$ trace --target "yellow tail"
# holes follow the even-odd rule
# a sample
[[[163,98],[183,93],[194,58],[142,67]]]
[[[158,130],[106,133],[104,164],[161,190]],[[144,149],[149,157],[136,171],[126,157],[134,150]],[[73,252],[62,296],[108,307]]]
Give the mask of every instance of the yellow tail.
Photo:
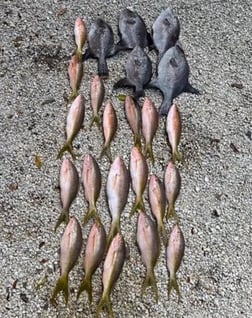
[[[89,275],[85,277],[84,278],[80,286],[78,291],[77,298],[78,299],[83,291],[85,290],[87,292],[90,305],[92,302],[92,283],[91,278],[93,277]]]
[[[105,155],[106,155],[110,162],[111,164],[112,162],[112,156],[110,147],[110,143],[105,143],[102,150],[100,154],[100,159]]]
[[[106,250],[108,250],[108,249],[110,245],[110,244],[117,233],[120,233],[120,219],[116,219],[118,220],[113,221],[110,228],[107,240],[107,245]]]
[[[146,158],[150,158],[150,159],[152,163],[153,166],[155,161],[154,158],[154,156],[152,147],[152,143],[150,142],[151,143],[147,143],[145,146],[144,152],[146,157]]]
[[[66,274],[61,276],[60,276],[57,282],[53,292],[52,296],[50,300],[53,305],[57,305],[56,298],[59,292],[62,291],[65,298],[66,304],[68,303],[69,294],[68,285],[68,274]]]
[[[142,195],[138,197],[136,197],[135,202],[132,208],[130,215],[131,218],[132,216],[137,210],[141,210],[141,211],[145,212],[145,208]]]
[[[142,288],[142,292],[141,293],[143,298],[143,295],[147,287],[151,286],[153,290],[155,297],[156,302],[158,302],[158,291],[157,284],[154,272],[153,268],[151,271],[147,272]]]
[[[110,317],[113,318],[114,318],[114,314],[112,308],[112,306],[109,293],[107,292],[105,293],[103,293],[102,297],[97,307],[96,314],[96,318],[98,318],[100,314],[101,310],[102,312],[103,307],[107,307],[106,308],[108,312]]]
[[[175,210],[174,204],[169,204],[167,211],[166,218],[168,219],[173,217],[174,218],[178,221],[179,221],[179,218]]]
[[[57,159],[61,159],[62,155],[63,157],[64,152],[68,151],[71,155],[74,160],[76,157],[73,151],[72,144],[72,142],[70,141],[66,141],[66,142],[63,146],[58,153],[57,158]]]
[[[168,283],[168,300],[170,295],[170,294],[173,288],[176,290],[178,297],[178,302],[180,301],[181,297],[180,291],[179,288],[176,277],[175,275],[172,279],[171,276]]]
[[[92,204],[93,205],[89,205],[89,208],[85,216],[84,215],[83,224],[85,225],[91,218],[95,218],[96,220],[100,222],[100,218],[97,212],[96,206]]]
[[[60,215],[56,223],[54,230],[55,233],[58,227],[59,227],[62,222],[65,222],[67,224],[69,220],[69,211],[67,210],[63,210]]]

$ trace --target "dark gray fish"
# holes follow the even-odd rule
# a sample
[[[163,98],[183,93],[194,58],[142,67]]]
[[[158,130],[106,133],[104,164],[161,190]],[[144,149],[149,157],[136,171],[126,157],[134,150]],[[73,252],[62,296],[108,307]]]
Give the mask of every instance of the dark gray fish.
[[[167,115],[170,107],[174,98],[184,92],[189,92],[193,94],[200,94],[200,92],[191,85],[188,80],[190,71],[188,63],[185,56],[184,52],[178,43],[174,46],[167,50],[161,59],[158,68],[158,74],[157,78],[151,81],[148,85],[148,87],[157,88],[162,92],[163,96],[163,101],[159,111],[161,115]]]
[[[121,87],[134,87],[134,93],[133,97],[137,100],[139,97],[144,96],[144,88],[149,82],[151,78],[152,74],[152,66],[150,58],[148,56],[140,46],[136,46],[129,55],[126,66],[126,77],[121,79],[116,83],[114,85],[114,89]]]
[[[88,36],[88,47],[86,50],[84,57],[85,60],[89,58],[94,58],[98,59],[98,74],[102,77],[108,77],[109,72],[106,60],[106,58],[113,56],[115,53],[114,35],[111,26],[106,23],[103,19],[97,18],[92,24],[89,31]]]
[[[151,44],[151,39],[150,35],[147,31],[145,23],[141,17],[136,13],[126,8],[121,11],[119,18],[118,25],[118,32],[120,39],[116,46],[116,51],[123,50],[132,49],[136,46],[143,48]]]
[[[168,9],[162,11],[158,17],[156,19],[152,27],[152,34],[154,47],[155,47],[159,54],[159,60],[160,60],[163,54],[171,47],[175,45],[179,37],[180,31],[180,25],[178,17],[174,15],[174,14],[170,8],[166,8]]]

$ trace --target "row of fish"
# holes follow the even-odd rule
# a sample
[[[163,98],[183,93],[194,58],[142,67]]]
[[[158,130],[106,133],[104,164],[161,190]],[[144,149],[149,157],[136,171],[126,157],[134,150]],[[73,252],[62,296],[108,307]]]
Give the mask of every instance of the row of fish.
[[[173,216],[177,218],[174,208],[175,201],[179,193],[181,180],[178,170],[171,160],[166,167],[164,179],[164,183],[155,175],[150,175],[148,190],[150,207],[156,222],[153,222],[151,218],[145,213],[146,209],[143,202],[143,195],[148,179],[148,168],[145,157],[141,154],[141,150],[137,147],[133,147],[130,158],[130,167],[129,172],[121,158],[117,157],[111,165],[107,179],[106,192],[109,210],[112,217],[111,227],[107,239],[105,239],[105,231],[101,223],[101,219],[97,212],[96,204],[101,190],[101,174],[98,163],[91,154],[85,155],[83,163],[82,178],[85,197],[88,203],[88,211],[84,218],[84,224],[92,217],[96,218],[90,234],[92,238],[93,228],[99,228],[99,232],[102,236],[102,252],[97,253],[102,258],[106,250],[109,252],[112,248],[115,237],[121,236],[120,223],[121,214],[126,205],[129,191],[130,181],[134,192],[136,196],[135,202],[132,209],[132,213],[138,211],[137,241],[142,257],[143,262],[146,267],[146,277],[142,291],[151,284],[153,286],[156,300],[158,300],[158,296],[156,282],[154,274],[154,269],[160,253],[160,241],[159,234],[162,235],[166,245],[166,240],[163,221],[165,214],[169,217]],[[60,182],[62,209],[62,213],[56,225],[55,230],[63,220],[68,221],[70,207],[77,194],[79,186],[79,179],[77,170],[71,160],[65,157],[62,163],[60,174]],[[168,295],[174,286],[180,296],[175,274],[180,264],[184,251],[184,240],[183,235],[178,225],[176,225],[171,233],[167,250],[167,266],[170,274],[170,278],[168,288]],[[68,296],[67,281],[68,273],[72,269],[73,265],[66,266],[62,257],[66,258],[66,252],[61,250],[61,276],[55,288],[52,298],[53,303],[59,291],[63,290],[67,302]],[[90,301],[92,298],[91,278],[90,271],[94,272],[99,265],[101,261],[94,263],[98,266],[93,270],[86,266],[84,261],[84,268],[86,276],[79,290],[78,297],[83,290],[87,290]],[[94,250],[88,254],[91,258],[96,256],[98,245],[93,243],[91,245]],[[110,312],[110,300],[103,295],[102,300]],[[66,248],[64,244],[64,234],[62,238],[61,249]],[[104,290],[111,292],[112,287],[107,290],[104,283]],[[166,201],[168,201],[168,208],[166,212]],[[69,270],[66,276],[64,268]],[[69,222],[65,231],[68,231]],[[74,258],[71,256],[71,265]],[[71,243],[75,240],[69,239]],[[104,268],[104,274],[105,275],[105,259]],[[88,242],[86,249],[88,250]],[[99,312],[99,305],[97,311]]]
[[[168,103],[167,111],[166,130],[173,160],[168,163],[164,175],[164,182],[155,175],[149,176],[147,157],[154,163],[154,156],[152,148],[152,142],[158,128],[159,118],[155,105],[150,98],[146,98],[141,109],[136,99],[144,95],[143,90],[148,84],[152,87],[157,87],[155,80],[150,82],[152,74],[150,60],[143,48],[151,44],[152,38],[159,53],[159,66],[165,55],[171,49],[161,40],[156,38],[160,31],[154,31],[152,37],[146,32],[146,38],[141,31],[136,32],[136,26],[144,23],[141,17],[126,8],[121,14],[119,20],[119,30],[120,40],[117,45],[113,45],[114,51],[105,51],[101,48],[107,43],[111,48],[111,43],[108,37],[109,32],[102,19],[97,19],[95,23],[100,26],[98,30],[92,25],[88,34],[84,21],[80,18],[76,19],[74,32],[77,49],[70,61],[68,71],[72,92],[70,98],[72,102],[68,112],[66,126],[66,141],[57,156],[61,158],[66,150],[76,159],[72,143],[82,126],[85,115],[85,99],[83,95],[78,93],[83,74],[82,53],[85,42],[88,38],[88,48],[83,58],[94,57],[99,59],[99,74],[103,76],[107,69],[106,58],[120,50],[127,49],[133,49],[129,57],[132,62],[126,77],[115,84],[114,88],[121,87],[129,84],[134,87],[134,96],[125,96],[124,107],[127,120],[134,135],[134,145],[131,151],[128,170],[121,156],[115,156],[114,161],[110,148],[110,144],[115,135],[118,123],[114,106],[109,99],[105,104],[102,119],[100,113],[105,94],[105,88],[101,76],[95,75],[91,82],[91,103],[93,114],[90,126],[94,123],[103,127],[104,143],[100,157],[106,154],[111,162],[111,166],[107,177],[106,194],[109,209],[112,219],[110,229],[107,236],[101,221],[101,217],[97,211],[96,204],[101,192],[101,172],[97,161],[91,154],[85,155],[83,163],[82,176],[85,198],[88,203],[88,211],[83,218],[84,225],[93,217],[94,223],[88,236],[83,263],[85,275],[79,287],[77,299],[83,290],[87,291],[90,304],[92,300],[92,276],[104,258],[103,271],[103,292],[97,308],[97,317],[104,306],[106,307],[111,317],[113,317],[110,295],[113,287],[120,275],[124,262],[127,257],[127,248],[121,232],[120,219],[127,202],[130,184],[135,195],[135,201],[130,214],[138,212],[137,231],[137,241],[143,262],[146,268],[146,276],[142,289],[142,294],[148,286],[152,286],[157,302],[158,292],[154,272],[154,268],[159,257],[162,236],[166,248],[167,266],[169,275],[168,296],[174,287],[180,297],[180,293],[176,278],[176,273],[183,257],[185,244],[183,234],[177,222],[172,229],[168,241],[164,225],[164,218],[174,217],[178,221],[177,215],[175,211],[175,203],[180,191],[181,183],[180,173],[174,162],[181,159],[178,149],[181,131],[181,121],[178,107]],[[62,207],[62,211],[55,225],[55,231],[63,221],[67,224],[61,240],[60,266],[61,274],[57,282],[51,298],[52,303],[56,303],[56,298],[59,292],[63,291],[67,303],[68,299],[68,276],[75,264],[80,254],[82,245],[82,230],[79,222],[75,216],[69,217],[69,210],[78,193],[80,180],[77,170],[71,160],[64,156],[60,172],[60,192]],[[144,202],[143,195],[148,183],[148,202],[155,221],[148,215]],[[178,54],[185,54],[176,40],[172,46]],[[91,46],[100,46],[99,55],[95,56]],[[141,84],[141,79],[147,75],[146,71],[150,73],[149,79],[145,84]],[[191,87],[188,82],[189,66],[187,75],[183,74],[183,80],[187,77],[187,86]],[[162,13],[153,26],[153,32],[157,25]],[[141,137],[144,137],[144,146],[142,150]],[[96,40],[92,45],[92,33],[94,38],[96,33]],[[183,64],[179,61],[179,66],[172,65],[179,68]],[[164,102],[168,97],[164,93]],[[138,78],[136,82],[132,84],[135,78]],[[135,66],[136,73],[132,74]],[[166,211],[166,202],[169,206]]]
[[[136,101],[141,97],[145,95],[144,88],[152,88],[160,90],[163,96],[163,101],[159,111],[161,115],[166,115],[175,98],[183,92],[188,92],[194,94],[199,94],[199,91],[192,86],[189,82],[189,77],[190,69],[179,39],[180,29],[180,24],[177,16],[176,17],[170,8],[162,11],[153,24],[152,29],[152,37],[147,31],[146,26],[142,18],[136,13],[128,9],[124,9],[119,16],[118,29],[120,41],[115,45],[112,28],[101,18],[97,18],[91,25],[88,33],[85,23],[81,18],[77,18],[75,24],[75,33],[77,48],[75,57],[79,61],[78,65],[81,64],[81,55],[84,45],[87,39],[88,45],[84,55],[84,60],[90,58],[94,58],[98,60],[98,74],[102,77],[107,77],[109,73],[106,58],[111,57],[121,50],[132,50],[128,57],[125,68],[126,76],[118,81],[114,85],[114,89],[125,87],[133,87],[133,96]],[[158,61],[157,74],[156,78],[151,81],[152,75],[152,63],[148,55],[143,49],[147,46],[154,48],[158,53]]]

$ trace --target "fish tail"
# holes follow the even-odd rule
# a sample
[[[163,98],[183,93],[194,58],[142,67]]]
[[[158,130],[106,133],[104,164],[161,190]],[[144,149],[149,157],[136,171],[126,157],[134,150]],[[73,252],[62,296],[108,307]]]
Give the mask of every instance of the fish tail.
[[[178,151],[177,146],[172,153],[172,160],[175,164],[176,161],[180,162],[183,161],[183,157],[181,153]]]
[[[138,197],[136,197],[135,202],[132,208],[130,215],[131,216],[138,210],[140,210],[144,212],[145,212],[145,208],[142,195]]]
[[[94,114],[96,115],[93,115],[91,119],[90,127],[91,129],[93,125],[95,122],[97,126],[100,130],[101,126],[101,119],[99,114]]]
[[[174,204],[169,204],[167,211],[166,218],[168,219],[173,217],[174,218],[178,221],[179,221],[179,218],[175,210]]]
[[[106,249],[107,251],[109,247],[112,240],[118,232],[119,234],[120,232],[120,220],[118,219],[114,221],[113,221],[110,228],[107,241],[107,245]]]
[[[157,223],[157,227],[160,238],[162,235],[162,239],[165,246],[167,245],[167,240],[168,242],[167,236],[166,229],[165,231],[163,220],[161,220]]]
[[[63,146],[58,153],[57,158],[57,159],[61,159],[61,158],[66,150],[67,151],[71,154],[71,155],[73,158],[74,160],[76,157],[74,153],[73,154],[72,142],[70,141],[66,141],[66,142]]]
[[[103,293],[102,297],[99,303],[98,304],[96,312],[96,318],[98,318],[100,314],[101,310],[102,312],[103,307],[107,307],[106,308],[108,312],[110,317],[113,318],[114,318],[114,313],[113,313],[111,301],[109,293]]]
[[[105,155],[107,156],[111,164],[112,160],[112,156],[111,152],[110,143],[105,143],[102,150],[100,155],[100,159]]]
[[[184,92],[187,92],[192,94],[199,95],[201,94],[199,90],[195,88],[189,83],[187,83],[186,88],[185,86]]]
[[[145,154],[146,158],[150,158],[150,159],[152,163],[153,166],[154,164],[154,156],[152,147],[152,143],[150,142],[148,142],[145,146]]]
[[[142,146],[141,143],[141,135],[139,134],[135,134],[134,137],[134,146],[138,147],[141,151]]]
[[[97,212],[96,206],[93,204],[94,205],[90,205],[88,210],[85,216],[84,215],[83,223],[84,225],[87,224],[87,223],[90,219],[94,217],[96,220],[100,221],[100,218]]]
[[[87,275],[82,281],[79,287],[79,289],[77,295],[77,300],[80,297],[81,293],[85,290],[87,292],[90,305],[92,302],[92,285],[91,276],[89,275]]]
[[[103,78],[108,78],[109,73],[107,64],[106,59],[99,59],[98,64],[98,75]]]
[[[82,50],[79,46],[76,50],[76,56],[78,60],[78,61],[82,62]]]
[[[66,274],[61,276],[60,276],[53,291],[53,292],[52,296],[50,300],[52,304],[57,305],[56,298],[59,292],[62,291],[64,295],[66,304],[68,303],[69,292],[68,285],[68,274]]]
[[[176,289],[175,290],[177,293],[178,297],[178,301],[180,301],[181,297],[181,292],[180,294],[179,286],[177,282],[176,276],[175,275],[172,279],[171,276],[168,283],[168,300],[170,295],[170,294],[172,290],[172,289]]]
[[[147,274],[142,287],[142,297],[147,287],[151,286],[153,290],[155,297],[156,302],[158,302],[158,291],[157,284],[154,272],[153,268],[151,271],[147,272]]]
[[[72,102],[78,95],[78,89],[77,88],[73,88],[71,93],[68,99],[68,102]]]
[[[54,231],[55,233],[58,227],[59,227],[62,222],[68,223],[69,217],[69,211],[64,209],[63,210],[60,215],[55,225]]]

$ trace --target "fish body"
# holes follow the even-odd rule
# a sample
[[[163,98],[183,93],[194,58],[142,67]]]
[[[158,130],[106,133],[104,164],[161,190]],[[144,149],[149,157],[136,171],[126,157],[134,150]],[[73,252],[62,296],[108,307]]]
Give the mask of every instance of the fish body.
[[[99,110],[101,109],[105,94],[105,90],[104,83],[102,79],[99,75],[94,75],[91,82],[90,92],[91,106],[93,111],[93,115],[91,121],[90,127],[92,127],[92,126],[94,122],[97,124],[98,128],[100,127],[100,117]]]
[[[116,234],[116,233],[120,232],[120,217],[123,210],[127,202],[129,189],[129,173],[126,167],[122,158],[118,156],[115,159],[110,168],[107,180],[106,189],[107,199],[110,212],[112,217],[112,221],[108,237],[108,246],[111,241]]]
[[[151,78],[152,74],[152,66],[150,58],[148,56],[140,46],[136,46],[131,52],[128,57],[126,65],[126,77],[121,79],[116,83],[114,85],[114,89],[122,87],[133,87],[134,91],[133,96],[137,101],[141,96],[144,96],[144,88],[149,82]]]
[[[65,143],[59,152],[57,158],[61,158],[64,152],[67,151],[71,154],[73,158],[75,158],[75,154],[73,152],[72,143],[74,139],[78,133],[81,128],[83,124],[85,113],[85,100],[83,96],[84,95],[78,95],[74,100],[69,109],[66,121],[66,141]]]
[[[58,219],[54,230],[56,231],[59,225],[63,222],[67,223],[69,219],[69,210],[72,203],[76,197],[79,189],[79,178],[77,170],[75,166],[72,162],[72,161],[67,158],[64,158],[61,166],[59,179],[60,187],[60,195],[62,206],[62,211]]]
[[[167,115],[169,109],[172,104],[174,98],[184,92],[189,92],[193,94],[200,94],[198,90],[192,87],[188,80],[190,71],[189,66],[184,53],[180,45],[177,43],[176,45],[170,48],[165,52],[160,61],[158,65],[158,73],[157,78],[152,81],[148,84],[148,87],[156,88],[160,90],[163,96],[163,101],[159,111],[161,115]]]
[[[102,19],[98,17],[92,24],[89,31],[88,36],[88,47],[85,53],[84,60],[90,57],[98,59],[98,74],[102,77],[108,78],[109,72],[106,59],[114,55],[115,53],[114,35],[111,26]]]
[[[111,243],[107,254],[104,262],[103,271],[103,275],[102,279],[103,283],[103,292],[97,308],[96,317],[99,317],[101,311],[104,306],[107,308],[110,317],[114,317],[110,296],[113,288],[120,275],[125,261],[126,255],[126,248],[124,240],[122,235],[119,232],[113,239]]]
[[[72,90],[72,92],[69,99],[70,100],[74,99],[78,94],[78,92],[81,82],[83,75],[83,65],[82,63],[77,56],[78,55],[73,55],[69,63],[68,69],[68,73],[70,82],[70,86]]]
[[[130,172],[132,188],[136,195],[135,203],[134,204],[131,211],[131,216],[135,211],[140,210],[145,211],[145,208],[143,200],[143,194],[147,183],[148,175],[148,166],[145,158],[141,151],[138,147],[133,147],[131,152],[130,159]]]
[[[154,163],[154,158],[152,146],[153,139],[157,131],[159,122],[159,116],[155,106],[153,102],[150,98],[145,98],[144,103],[142,109],[142,132],[145,142],[144,152],[145,156],[150,158],[152,163],[153,165]]]
[[[160,242],[156,226],[155,224],[148,215],[141,211],[140,210],[138,215],[137,232],[137,242],[141,255],[142,260],[146,268],[146,277],[142,289],[142,295],[148,286],[152,286],[155,295],[156,303],[158,300],[158,291],[154,272],[154,268],[156,264],[160,254]]]
[[[173,217],[178,220],[178,217],[175,210],[175,203],[180,192],[181,186],[181,178],[179,170],[172,161],[170,161],[167,166],[165,172],[164,181],[166,198],[168,203],[167,215],[166,213],[167,218]]]
[[[75,21],[74,32],[75,42],[77,47],[76,54],[76,55],[80,62],[82,58],[82,51],[87,38],[87,30],[86,25],[84,21],[81,17],[77,17]]]
[[[113,105],[111,101],[108,101],[105,106],[104,108],[103,117],[103,127],[104,143],[103,148],[100,155],[100,159],[104,154],[106,154],[110,161],[111,163],[112,161],[112,156],[110,146],[111,142],[113,139],[116,133],[117,127],[117,118],[115,110]]]
[[[135,46],[139,46],[143,48],[149,45],[150,37],[147,31],[145,23],[141,17],[136,13],[126,8],[121,11],[119,18],[118,25],[118,31],[120,40],[116,46],[116,51],[123,50],[134,49]]]
[[[185,246],[185,242],[183,233],[178,224],[176,224],[173,228],[170,235],[168,244],[166,250],[166,260],[169,278],[168,287],[168,299],[169,297],[172,289],[173,287],[176,291],[180,301],[181,295],[179,289],[178,283],[177,282],[176,273],[178,270],[180,266],[182,259],[184,255]]]
[[[101,182],[102,178],[99,166],[97,162],[94,157],[90,154],[88,154],[84,157],[82,173],[82,178],[84,190],[85,197],[88,203],[88,211],[84,218],[84,224],[87,223],[90,218],[95,217],[96,219],[100,219],[97,212],[96,203],[100,194],[101,186]]]
[[[160,235],[164,235],[165,230],[164,229],[163,219],[165,215],[166,201],[165,191],[164,186],[160,179],[155,175],[154,174],[150,176],[148,190],[149,201],[152,213],[157,222],[157,228]]]
[[[85,252],[83,263],[84,271],[85,271],[85,275],[81,283],[78,291],[77,298],[79,298],[80,294],[85,290],[87,291],[90,304],[92,303],[92,277],[98,267],[102,261],[105,253],[106,243],[106,233],[103,225],[99,221],[95,221],[90,231],[87,242]]]
[[[131,96],[127,95],[125,100],[124,107],[127,120],[132,131],[134,135],[134,146],[139,146],[137,147],[141,148],[141,115],[138,104],[137,104]]]
[[[172,153],[172,158],[174,162],[177,161],[181,161],[182,157],[178,150],[178,146],[180,141],[181,135],[181,127],[182,127],[180,114],[179,109],[174,103],[169,109],[166,121],[166,130],[168,138],[169,143],[171,147]]]
[[[167,10],[163,10],[154,22],[152,28],[152,32],[153,42],[155,47],[158,52],[159,56],[159,62],[163,55],[169,48],[174,46],[179,38],[180,30],[180,25],[178,17],[176,16],[170,8],[165,9]]]
[[[61,239],[60,248],[60,276],[57,282],[52,295],[51,300],[52,304],[56,304],[56,297],[60,291],[64,291],[63,292],[67,304],[69,296],[68,281],[68,277],[69,273],[72,269],[77,261],[81,251],[82,243],[82,232],[81,227],[77,219],[73,215],[69,220]]]

